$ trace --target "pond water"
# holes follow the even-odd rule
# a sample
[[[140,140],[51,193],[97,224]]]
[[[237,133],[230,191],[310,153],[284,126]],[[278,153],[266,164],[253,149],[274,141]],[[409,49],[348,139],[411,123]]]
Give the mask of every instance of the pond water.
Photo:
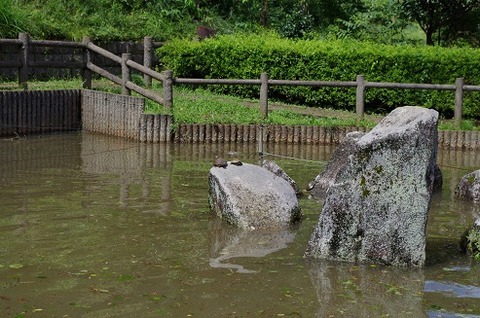
[[[220,222],[210,214],[207,198],[207,175],[216,154],[237,151],[244,162],[257,163],[256,145],[240,144],[146,144],[86,133],[71,133],[0,141],[0,317],[363,317],[480,317],[480,266],[458,251],[459,236],[472,222],[479,209],[469,203],[453,201],[453,189],[464,174],[480,168],[480,153],[441,150],[438,159],[444,178],[443,193],[434,196],[429,218],[427,245],[427,266],[423,269],[413,269],[304,260],[303,254],[321,209],[321,203],[304,196],[299,201],[306,217],[300,224],[286,231],[245,233]],[[290,146],[268,145],[267,151],[281,156],[267,158],[276,161],[302,188],[324,168],[334,149],[330,146]]]

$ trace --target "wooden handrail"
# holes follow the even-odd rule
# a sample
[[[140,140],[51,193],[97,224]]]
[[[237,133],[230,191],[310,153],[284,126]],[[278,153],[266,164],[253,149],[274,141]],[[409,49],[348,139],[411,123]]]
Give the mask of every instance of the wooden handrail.
[[[100,47],[95,45],[91,42],[90,42],[86,44],[86,47],[92,51],[99,54],[116,62],[120,64],[122,59],[118,56],[112,53],[111,52]]]
[[[46,40],[30,40],[30,43],[34,45],[44,46],[55,47],[63,47],[80,48],[84,48],[85,46],[83,43],[79,42],[64,41]]]
[[[163,81],[164,80],[164,76],[162,76],[162,74],[157,72],[138,63],[132,60],[129,60],[126,62],[128,66],[132,67],[132,68],[145,74],[150,76],[155,79],[159,81]]]
[[[215,84],[232,85],[259,85],[261,84],[261,80],[249,79],[209,79],[189,78],[175,78],[173,83],[182,84],[187,84],[210,85]]]
[[[123,82],[121,78],[112,74],[104,69],[96,65],[91,62],[88,62],[86,66],[88,69],[110,80],[116,84],[121,85],[122,85],[122,81]]]

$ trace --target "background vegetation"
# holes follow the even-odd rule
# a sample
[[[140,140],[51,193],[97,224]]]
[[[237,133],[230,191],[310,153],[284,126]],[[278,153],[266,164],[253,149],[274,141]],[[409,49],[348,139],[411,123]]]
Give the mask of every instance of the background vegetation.
[[[367,81],[378,82],[423,83],[454,84],[457,77],[463,77],[467,84],[480,84],[480,51],[470,48],[454,48],[399,46],[376,44],[343,40],[331,41],[283,39],[274,34],[253,34],[244,35],[237,34],[220,36],[214,39],[197,42],[186,40],[170,41],[158,50],[166,68],[173,70],[175,77],[217,78],[233,78],[258,79],[263,71],[274,79],[344,81],[355,81],[356,75],[363,74]],[[454,91],[444,91],[375,89],[366,89],[366,111],[384,113],[400,106],[409,105],[420,105],[438,110],[443,116],[449,118],[453,116],[454,100]],[[285,102],[327,108],[345,109],[351,111],[355,109],[355,89],[339,88],[311,88],[305,87],[271,86],[269,90],[269,97]],[[480,112],[480,93],[465,93],[464,102],[464,116],[477,119]],[[254,86],[217,86],[215,91],[247,97],[258,96],[260,90]]]
[[[446,46],[457,45],[479,45],[480,0],[349,0],[345,1],[327,0],[226,0],[219,1],[203,0],[6,0],[0,0],[0,37],[16,37],[19,31],[25,31],[37,38],[80,40],[86,34],[97,40],[131,40],[140,39],[147,35],[153,36],[157,40],[167,40],[175,37],[192,38],[198,25],[206,25],[215,29],[222,35],[242,31],[256,32],[259,28],[273,30],[282,36],[292,38],[329,39],[348,38],[385,43],[434,44]]]

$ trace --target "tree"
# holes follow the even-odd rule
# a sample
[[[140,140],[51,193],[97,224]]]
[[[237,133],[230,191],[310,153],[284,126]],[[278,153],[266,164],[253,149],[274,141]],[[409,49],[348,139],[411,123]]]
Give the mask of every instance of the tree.
[[[472,12],[478,11],[480,4],[480,0],[403,0],[402,7],[405,15],[413,20],[417,22],[426,35],[426,45],[434,45],[434,34],[437,33],[439,43],[453,37],[458,38],[458,32],[467,30],[458,30],[468,26],[464,24],[461,28],[462,22],[466,21],[467,17],[470,18]],[[478,17],[476,26],[478,28]],[[467,27],[472,28],[471,24]]]
[[[404,37],[404,30],[410,23],[403,17],[402,8],[398,0],[375,0],[373,1],[364,1],[363,5],[357,8],[357,10],[346,19],[339,19],[340,25],[340,29],[337,35],[352,37],[358,40],[368,40],[386,44],[403,43],[406,41]]]

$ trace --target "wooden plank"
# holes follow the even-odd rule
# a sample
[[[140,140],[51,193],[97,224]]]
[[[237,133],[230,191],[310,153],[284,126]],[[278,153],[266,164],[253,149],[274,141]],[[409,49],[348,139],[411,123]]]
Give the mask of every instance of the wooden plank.
[[[244,125],[234,125],[235,127],[235,137],[234,141],[239,143],[243,142],[244,128],[243,130]]]
[[[139,138],[141,142],[146,142],[147,137],[146,136],[146,119],[147,115],[143,114],[142,114],[140,118],[139,123],[140,138]]]
[[[249,142],[255,143],[258,139],[257,134],[257,126],[255,125],[249,125]]]
[[[158,143],[160,140],[160,134],[161,122],[161,118],[160,120],[161,115],[156,115],[154,116],[153,117],[153,141],[154,143]]]
[[[63,130],[63,125],[62,108],[63,103],[64,105],[63,97],[66,91],[67,90],[62,90],[56,91],[48,91],[46,92],[49,97],[49,106],[51,109],[51,123],[52,131],[58,132]]]
[[[2,61],[4,60],[0,61],[0,68],[18,68],[22,66],[22,63],[20,61],[16,60],[8,61]]]
[[[85,48],[84,44],[80,42],[61,41],[53,40],[30,40],[30,43],[37,46],[59,47],[80,48]],[[19,42],[14,42],[17,43]]]
[[[46,68],[44,69],[53,68],[62,68],[79,69],[83,68],[84,64],[83,62],[73,62],[53,61],[29,61],[28,63],[29,67],[34,68]]]
[[[6,134],[7,129],[6,124],[7,124],[6,119],[8,112],[7,95],[6,97],[7,93],[4,91],[0,91],[0,136],[5,136]]]
[[[8,118],[9,126],[8,125],[9,131],[9,135],[14,135],[15,133],[19,133],[17,132],[18,120],[18,111],[19,97],[17,92],[10,92],[10,101],[9,106],[10,106]]]
[[[168,138],[167,136],[168,132],[167,115],[159,115],[160,119],[159,139],[159,142],[165,142],[169,139]]]
[[[16,92],[16,97],[18,101],[17,108],[17,124],[16,122],[17,129],[17,133],[22,136],[25,135],[26,131],[26,112],[27,96],[28,92]]]
[[[224,142],[229,143],[230,141],[230,133],[231,135],[230,128],[231,128],[229,124],[224,124],[226,125],[221,125],[223,126],[224,136]]]
[[[208,143],[212,143],[212,126],[211,124],[207,124],[205,127],[205,142]]]
[[[31,91],[27,102],[26,113],[26,133],[29,134],[36,133],[36,128],[35,119],[36,115],[35,113],[36,109],[36,105],[38,101],[38,97],[39,93],[38,91]]]

